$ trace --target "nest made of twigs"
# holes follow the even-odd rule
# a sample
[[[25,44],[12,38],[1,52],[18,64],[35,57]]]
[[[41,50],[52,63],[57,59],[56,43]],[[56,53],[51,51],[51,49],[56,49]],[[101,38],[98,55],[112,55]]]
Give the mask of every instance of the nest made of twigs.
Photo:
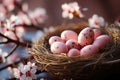
[[[110,36],[111,40],[109,44],[103,49],[101,49],[97,55],[89,57],[90,58],[83,58],[79,56],[77,57],[69,57],[65,55],[57,55],[53,54],[50,50],[50,46],[48,42],[48,41],[51,36],[56,36],[54,35],[60,36],[61,32],[65,30],[72,30],[78,33],[84,28],[89,26],[85,23],[79,23],[77,24],[72,24],[57,26],[54,31],[46,33],[39,41],[35,43],[32,49],[32,53],[31,53],[34,57],[36,61],[40,64],[42,68],[41,70],[45,70],[51,73],[56,76],[60,79],[62,80],[64,79],[69,80],[73,80],[77,78],[88,79],[96,79],[102,77],[100,76],[105,76],[106,74],[110,74],[115,72],[120,72],[119,68],[120,66],[120,31],[119,27],[111,25],[112,26],[107,26],[99,28],[102,30],[103,34],[107,34]]]

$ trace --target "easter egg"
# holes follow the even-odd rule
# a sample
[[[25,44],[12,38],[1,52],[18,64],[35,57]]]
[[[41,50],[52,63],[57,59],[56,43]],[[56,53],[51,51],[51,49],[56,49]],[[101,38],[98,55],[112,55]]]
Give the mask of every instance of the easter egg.
[[[66,45],[68,48],[69,49],[73,48],[80,49],[81,46],[80,46],[76,40],[71,39],[67,41],[66,40]]]
[[[99,49],[104,48],[110,41],[110,37],[107,35],[102,35],[98,37],[97,37],[93,43],[93,45],[94,45],[99,47]]]
[[[81,46],[85,46],[93,43],[94,39],[94,33],[92,29],[93,28],[86,27],[88,28],[85,28],[79,33],[78,38],[78,42]]]
[[[95,39],[102,34],[101,30],[99,29],[93,29],[94,35],[94,39]]]
[[[51,52],[54,53],[58,54],[63,53],[67,53],[68,51],[68,49],[66,45],[64,44],[66,43],[60,42],[54,42],[51,46]]]
[[[68,57],[80,56],[78,55],[80,55],[80,51],[77,49],[74,48],[70,49],[67,55],[68,55]]]
[[[49,43],[50,45],[54,43],[55,42],[65,42],[58,36],[52,36],[51,38],[50,36]]]
[[[99,51],[98,47],[97,47],[94,45],[88,45],[84,47],[80,50],[80,56],[85,57],[89,57],[94,55]]]
[[[70,39],[77,40],[78,38],[78,37],[77,33],[71,30],[64,30],[61,34],[61,38],[66,41]]]

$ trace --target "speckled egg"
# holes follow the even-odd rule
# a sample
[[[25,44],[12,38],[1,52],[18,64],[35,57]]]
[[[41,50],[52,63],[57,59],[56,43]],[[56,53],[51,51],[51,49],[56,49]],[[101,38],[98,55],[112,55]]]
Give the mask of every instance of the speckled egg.
[[[78,38],[78,42],[81,46],[85,46],[91,44],[92,44],[92,43],[94,40],[94,33],[92,29],[93,28],[88,27],[86,28],[85,28],[79,33]]]
[[[80,49],[81,46],[79,44],[76,40],[71,39],[67,41],[66,40],[66,45],[68,48],[69,49],[73,48]]]
[[[50,36],[49,43],[50,45],[54,43],[55,42],[65,42],[58,36],[52,36],[51,38]]]
[[[94,35],[94,39],[95,39],[102,34],[101,30],[96,28],[97,29],[93,29]]]
[[[70,39],[77,40],[78,38],[78,37],[77,33],[71,30],[64,30],[61,34],[61,38],[66,41]]]
[[[94,42],[93,45],[100,47],[98,48],[100,49],[105,47],[110,41],[110,37],[107,35],[102,35],[98,37],[97,37]]]
[[[71,57],[78,56],[80,55],[80,50],[73,48],[71,49],[70,49],[67,55],[69,56],[67,57]]]
[[[80,56],[85,57],[89,57],[94,55],[99,51],[98,47],[97,47],[94,45],[88,45],[84,47],[80,50]]]
[[[50,49],[51,47],[51,52],[58,54],[63,53],[67,53],[68,51],[68,49],[66,45],[64,44],[66,43],[60,42],[55,42],[51,45]]]

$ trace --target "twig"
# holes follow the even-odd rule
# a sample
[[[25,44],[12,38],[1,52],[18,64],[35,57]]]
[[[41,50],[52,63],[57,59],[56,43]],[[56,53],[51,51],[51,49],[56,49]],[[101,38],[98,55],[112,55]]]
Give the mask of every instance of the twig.
[[[26,47],[31,47],[31,44],[22,42],[15,40],[12,39],[6,36],[1,33],[0,32],[0,36],[1,36],[7,39],[9,41],[5,42],[5,43],[11,43],[9,42],[14,43],[25,47],[28,46]],[[0,43],[4,43],[4,42],[2,42]]]
[[[0,44],[7,44],[9,42],[7,41],[3,42],[0,42]]]
[[[18,36],[17,38],[17,34],[16,36],[17,40],[10,39],[10,38],[6,36],[1,33],[0,32],[0,36],[1,36],[7,39],[8,40],[4,42],[0,42],[0,44],[12,43],[10,42],[15,43],[15,45],[11,50],[7,56],[5,58],[9,57],[12,53],[13,54],[14,51],[21,45],[22,46],[31,47],[31,44],[20,42]],[[14,33],[16,34],[15,31]]]
[[[20,60],[10,64],[4,66],[0,68],[0,72],[1,71],[9,67],[13,67],[23,61],[28,61],[26,60],[28,59],[24,58]]]
[[[31,24],[32,25],[20,24],[18,25],[14,25],[17,26],[24,26],[28,28],[32,28],[38,30],[42,30],[44,29],[39,26]]]
[[[19,38],[16,33],[16,30],[14,30],[13,33],[14,33],[17,40],[18,42],[19,40]]]
[[[9,57],[18,47],[20,45],[15,45],[9,53],[5,58]]]

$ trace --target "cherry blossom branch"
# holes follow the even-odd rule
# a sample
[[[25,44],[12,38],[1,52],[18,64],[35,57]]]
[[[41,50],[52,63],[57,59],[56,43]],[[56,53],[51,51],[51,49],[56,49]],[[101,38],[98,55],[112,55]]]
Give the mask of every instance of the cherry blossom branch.
[[[16,30],[14,30],[13,33],[14,33],[17,40],[19,41],[19,38],[16,33]]]
[[[27,61],[27,58],[22,58],[22,59],[13,63],[9,64],[6,65],[0,68],[0,72],[1,71],[9,67],[13,67],[21,62],[26,61]]]
[[[3,42],[0,42],[0,44],[7,44],[9,42],[7,41]]]
[[[4,58],[10,57],[8,56],[12,55],[13,52],[17,49],[19,45],[15,45],[11,50],[7,56]]]
[[[0,72],[1,71],[9,67],[14,67],[12,66],[16,65],[22,61],[18,61],[16,62],[13,64],[14,63],[6,65],[0,68]]]
[[[16,36],[17,40],[14,40],[6,36],[1,33],[0,32],[0,36],[1,36],[7,39],[8,40],[4,42],[0,42],[0,44],[6,44],[11,42],[16,44],[15,45],[11,50],[7,56],[4,58],[6,58],[13,54],[13,53],[20,45],[26,47],[24,46],[29,47],[31,47],[31,44],[20,42],[18,36],[17,38],[17,34]],[[14,33],[15,33],[15,32],[14,31]]]
[[[3,43],[13,43],[26,47],[31,47],[31,44],[18,41],[19,40],[14,40],[6,36],[1,33],[0,32],[0,36],[1,36],[7,39],[7,41],[5,42],[0,42]]]
[[[20,25],[14,25],[17,26],[24,26],[28,28],[32,28],[38,30],[42,30],[44,29],[39,26],[31,24],[31,25],[22,24],[24,25],[18,24]]]

